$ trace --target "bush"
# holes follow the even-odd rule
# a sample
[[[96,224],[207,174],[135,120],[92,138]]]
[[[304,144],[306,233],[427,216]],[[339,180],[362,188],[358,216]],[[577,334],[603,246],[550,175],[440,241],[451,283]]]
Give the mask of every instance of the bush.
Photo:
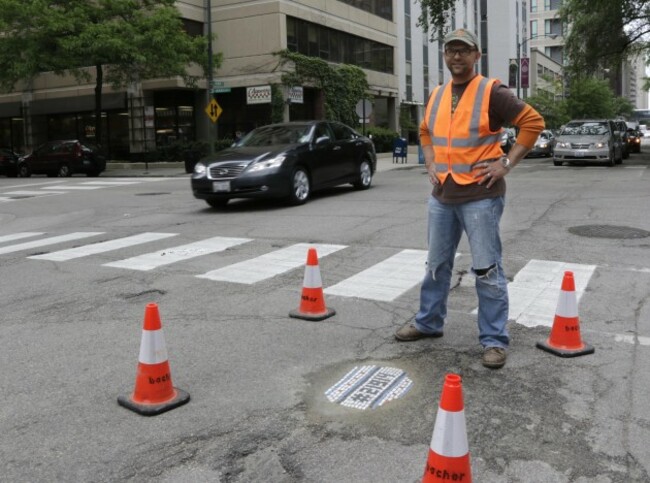
[[[366,127],[366,136],[372,136],[372,140],[375,146],[375,150],[378,152],[392,152],[393,148],[393,142],[395,138],[400,137],[398,132],[385,128],[377,127]]]

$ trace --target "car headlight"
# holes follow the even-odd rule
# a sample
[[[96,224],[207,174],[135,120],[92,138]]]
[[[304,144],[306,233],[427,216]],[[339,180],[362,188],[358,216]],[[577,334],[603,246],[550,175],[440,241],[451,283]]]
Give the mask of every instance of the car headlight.
[[[608,147],[608,142],[597,142],[599,143],[594,143],[594,148],[599,149],[609,148]]]
[[[286,155],[280,155],[273,158],[258,162],[255,163],[249,167],[248,172],[254,172],[259,171],[276,168],[280,167],[286,158]]]
[[[200,175],[204,175],[207,171],[207,169],[206,165],[201,162],[199,162],[195,165],[194,170],[194,174]]]
[[[570,148],[570,143],[566,142],[558,142],[556,146],[556,147],[561,148]]]
[[[546,143],[539,143],[538,146],[539,148],[544,149],[548,147],[548,144]]]

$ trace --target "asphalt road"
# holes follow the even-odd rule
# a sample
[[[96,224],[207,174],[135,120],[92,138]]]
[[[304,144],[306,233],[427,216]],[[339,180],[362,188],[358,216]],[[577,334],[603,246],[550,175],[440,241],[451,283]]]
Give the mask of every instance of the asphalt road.
[[[471,263],[465,239],[459,249],[444,338],[410,343],[396,343],[392,333],[416,314],[425,249],[425,207],[430,185],[420,165],[378,172],[371,190],[360,193],[344,187],[324,192],[302,207],[242,200],[219,212],[192,198],[186,175],[134,177],[0,179],[0,320],[2,403],[0,407],[0,481],[321,482],[412,482],[422,478],[444,378],[449,373],[461,374],[473,481],[482,482],[650,482],[650,235],[650,156],[644,152],[617,166],[555,166],[547,159],[527,159],[508,175],[507,205],[502,224],[504,264],[510,284],[512,343],[505,368],[495,372],[481,366],[476,324],[476,298],[469,270]],[[118,405],[117,398],[133,391],[145,306],[153,301],[159,308],[174,385],[190,393],[190,403],[155,417],[143,417]],[[595,348],[595,354],[561,359],[535,347],[550,334],[564,270],[575,272],[581,337]],[[367,366],[396,369],[409,389],[378,407],[348,407],[326,395],[346,374]],[[319,264],[326,304],[337,314],[317,323],[288,317],[300,305],[305,262],[274,274],[271,254],[284,253],[293,246],[298,253],[312,245],[322,248]],[[154,238],[115,246],[116,240],[145,234]]]

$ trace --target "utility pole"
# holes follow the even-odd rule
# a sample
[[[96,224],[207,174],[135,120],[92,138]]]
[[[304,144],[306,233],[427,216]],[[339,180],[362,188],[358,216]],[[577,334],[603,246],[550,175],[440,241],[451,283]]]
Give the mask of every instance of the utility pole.
[[[206,93],[207,91],[207,104],[210,104],[213,98],[212,90],[213,78],[213,57],[212,34],[212,25],[211,0],[207,0],[206,13],[208,45],[208,61],[207,84]],[[210,155],[214,155],[214,145],[213,128],[212,124],[208,119],[208,135],[209,151]]]

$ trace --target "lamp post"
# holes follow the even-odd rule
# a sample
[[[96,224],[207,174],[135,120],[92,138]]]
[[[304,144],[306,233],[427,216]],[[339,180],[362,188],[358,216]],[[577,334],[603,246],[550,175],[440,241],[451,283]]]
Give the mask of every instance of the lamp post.
[[[521,80],[521,59],[522,61],[521,52],[522,48],[528,41],[540,38],[549,38],[554,39],[558,37],[558,34],[542,34],[540,35],[534,35],[521,41],[517,43],[517,97],[520,98]]]

